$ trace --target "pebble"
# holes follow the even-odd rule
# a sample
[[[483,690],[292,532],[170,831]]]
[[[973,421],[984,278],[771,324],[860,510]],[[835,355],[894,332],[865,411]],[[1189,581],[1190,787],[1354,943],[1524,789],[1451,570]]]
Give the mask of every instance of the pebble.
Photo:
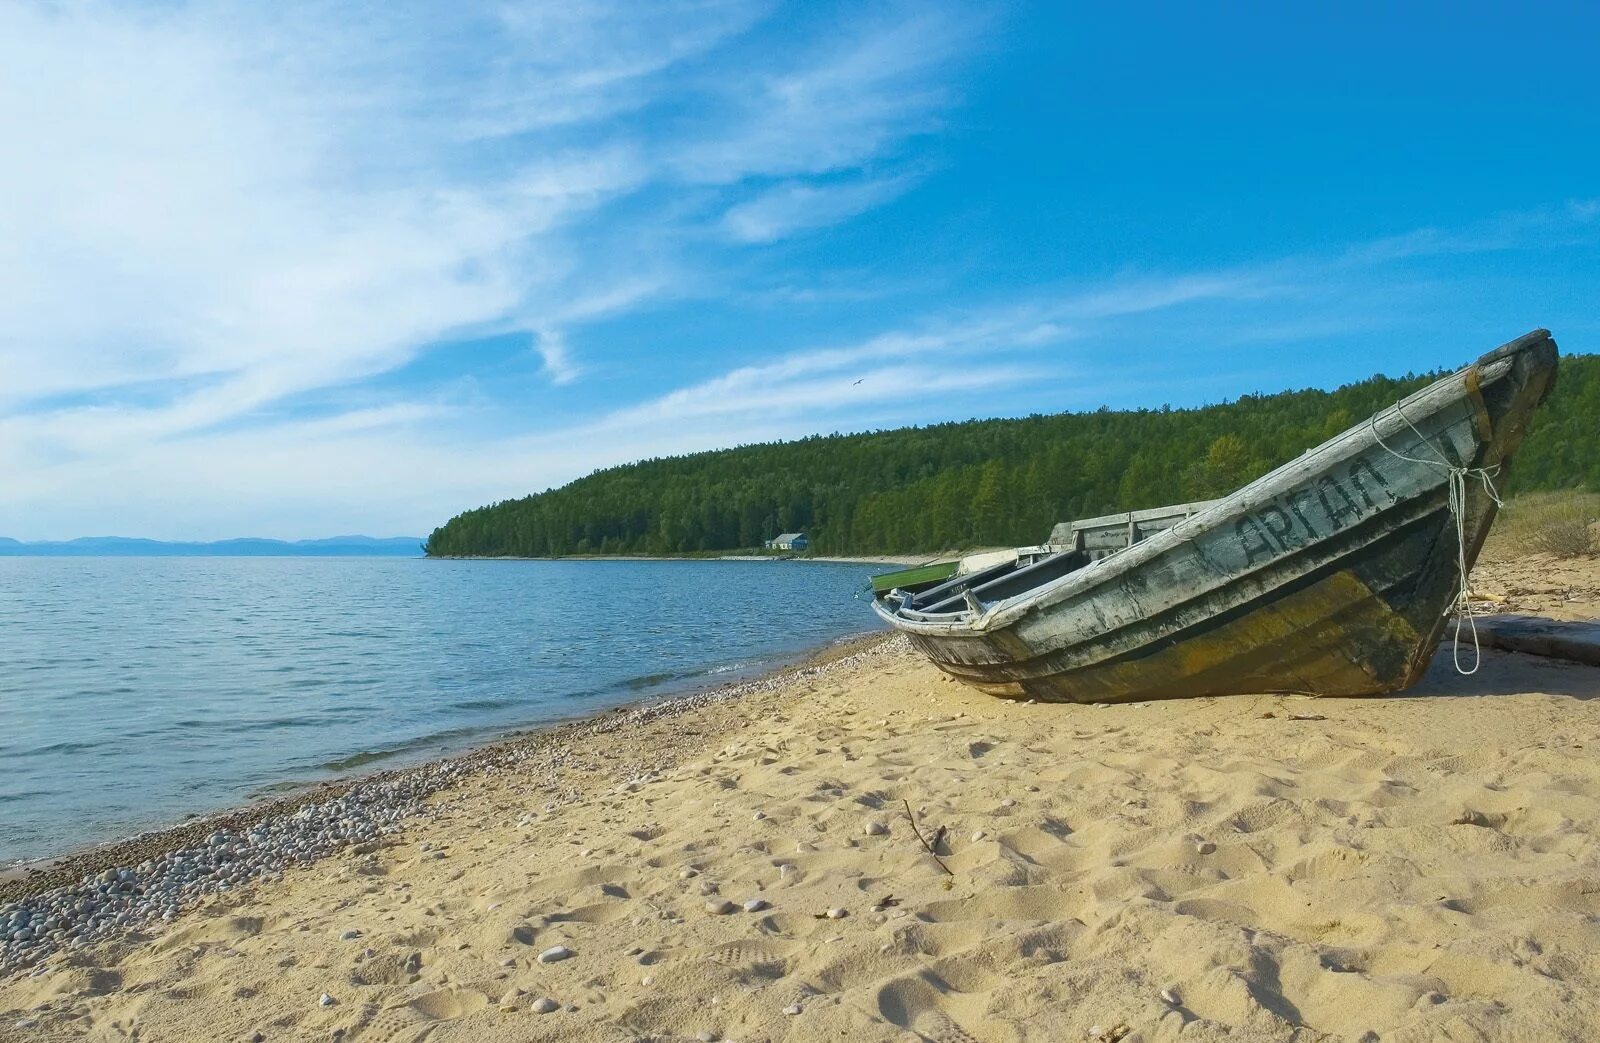
[[[1001,807],[1008,808],[1014,807],[1017,802],[1011,798],[1005,798],[1000,803]]]
[[[782,1012],[787,1015],[794,1016],[799,1015],[802,1011],[801,1004],[795,1003],[782,1008]]]
[[[541,952],[537,958],[540,963],[547,964],[565,960],[575,955],[574,951],[563,945],[557,945]]]
[[[842,919],[848,916],[848,910],[841,907],[837,907],[828,910],[826,916],[831,919]]]
[[[699,875],[697,870],[691,867],[687,867],[680,871],[679,876],[680,879],[687,880],[695,877]]]
[[[1213,853],[1217,850],[1215,843],[1208,841],[1204,841],[1197,844],[1195,848],[1196,852],[1201,855],[1208,855]]]
[[[128,852],[129,864],[91,871],[76,879],[0,905],[0,979],[37,965],[52,954],[169,922],[208,897],[257,881],[281,879],[284,872],[344,851],[367,856],[416,819],[436,817],[440,809],[429,801],[433,795],[468,778],[504,768],[526,770],[531,762],[558,770],[573,756],[568,748],[513,742],[343,785],[325,800],[291,799],[262,811],[229,816],[228,823],[197,835],[192,825],[138,839],[116,849]],[[573,736],[609,733],[747,696],[773,692],[794,679],[768,677],[616,713],[577,726]],[[894,646],[880,646],[799,672],[809,678],[895,655]],[[431,841],[414,848],[426,857],[449,857]],[[560,814],[563,804],[546,800],[543,811]],[[816,849],[802,841],[795,844],[798,854]]]
[[[754,913],[762,911],[768,908],[769,904],[764,898],[758,897],[754,897],[743,902],[743,908],[745,912]]]
[[[536,1013],[541,1014],[545,1014],[553,1012],[559,1009],[559,1004],[554,1000],[548,997],[541,997],[533,1002],[530,1009]]]
[[[973,843],[981,842],[987,835],[985,831],[981,830],[976,830],[971,835],[969,840]]]
[[[732,902],[725,899],[707,901],[705,907],[707,912],[716,915],[725,915],[734,912],[737,907]]]
[[[340,934],[340,941],[346,941],[358,939],[362,936],[362,932],[358,929],[349,929]]]
[[[338,1003],[330,994],[323,992],[319,998],[318,1002],[321,1007],[330,1007]]]
[[[714,1033],[710,1031],[702,1031],[697,1033],[695,1038],[702,1043],[716,1043],[718,1036]]]
[[[887,834],[889,831],[888,826],[879,821],[870,821],[864,827],[864,834],[871,836],[878,836]]]
[[[761,811],[756,811],[752,817],[753,821],[761,821],[767,818],[766,814]]]
[[[1168,1004],[1175,1007],[1181,1005],[1181,1001],[1179,996],[1173,989],[1165,989],[1160,992],[1161,999]]]

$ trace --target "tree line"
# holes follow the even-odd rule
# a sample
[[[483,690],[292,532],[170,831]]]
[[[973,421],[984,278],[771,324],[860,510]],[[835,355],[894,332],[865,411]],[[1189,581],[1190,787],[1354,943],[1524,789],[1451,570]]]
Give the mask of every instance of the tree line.
[[[1432,381],[1438,373],[1394,378],[1377,376],[1330,391],[1312,389],[1251,396],[1206,407],[1099,411],[959,422],[846,435],[838,434],[641,461],[600,470],[559,488],[466,511],[432,532],[425,549],[434,556],[559,556],[573,554],[674,554],[749,549],[782,532],[805,531],[815,554],[894,554],[1040,542],[1057,521],[1221,496]],[[1556,390],[1536,418],[1511,471],[1508,492],[1600,486],[1600,355],[1563,357]]]

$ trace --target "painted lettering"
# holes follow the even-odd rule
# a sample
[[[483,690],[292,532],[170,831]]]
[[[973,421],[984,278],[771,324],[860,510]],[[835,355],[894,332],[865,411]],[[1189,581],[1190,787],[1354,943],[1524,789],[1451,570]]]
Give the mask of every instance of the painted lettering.
[[[1317,538],[1319,533],[1301,509],[1300,504],[1301,499],[1310,495],[1309,489],[1292,491],[1285,499],[1288,506],[1298,520],[1308,536],[1313,539]]]
[[[1397,498],[1390,490],[1387,482],[1367,458],[1358,458],[1349,467],[1349,478],[1369,510],[1377,510],[1378,506],[1373,500],[1363,483],[1360,472],[1364,469],[1386,496],[1391,504],[1397,502]]]
[[[1269,504],[1259,512],[1259,518],[1269,534],[1275,538],[1280,550],[1287,550],[1301,542],[1291,539],[1293,528],[1293,522],[1285,511],[1273,504]]]
[[[1258,555],[1270,559],[1274,553],[1274,549],[1270,541],[1252,516],[1246,514],[1236,522],[1236,533],[1247,560],[1247,566],[1254,564]]]
[[[1361,510],[1341,483],[1331,476],[1325,476],[1319,480],[1317,492],[1320,503],[1335,530],[1343,528],[1347,519],[1353,520],[1360,518]]]

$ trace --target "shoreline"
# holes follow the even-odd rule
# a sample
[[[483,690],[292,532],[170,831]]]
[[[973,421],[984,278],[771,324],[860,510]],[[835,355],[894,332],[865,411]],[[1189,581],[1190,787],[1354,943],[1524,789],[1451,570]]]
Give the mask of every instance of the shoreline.
[[[1094,706],[993,699],[948,679],[898,637],[873,637],[760,681],[573,723],[397,777],[400,788],[366,785],[258,827],[264,841],[220,831],[149,873],[98,875],[67,897],[30,903],[27,922],[0,912],[8,962],[0,973],[0,1037],[347,1043],[613,1042],[618,1039],[998,1043],[1077,1039],[1133,1043],[1595,1038],[1600,1022],[1600,924],[1594,920],[1593,867],[1600,862],[1600,669],[1487,648],[1474,675],[1457,674],[1446,643],[1418,686],[1382,699],[1247,695]],[[1474,585],[1504,609],[1600,620],[1600,559],[1567,564],[1528,561],[1485,569]],[[95,928],[65,951],[22,953],[16,931],[71,931]]]
[[[927,555],[861,555],[829,556],[767,555],[707,552],[703,554],[660,555],[625,554],[599,554],[548,556],[493,555],[420,555],[421,560],[444,561],[479,561],[640,562],[671,561],[716,562],[778,562],[906,566]]]
[[[724,671],[724,679],[713,680],[710,671],[684,678],[656,693],[532,723],[489,728],[459,745],[408,757],[413,747],[433,747],[435,736],[422,736],[392,750],[364,750],[352,755],[376,766],[367,771],[355,765],[327,776],[280,780],[263,786],[239,802],[203,811],[173,811],[182,817],[107,839],[86,841],[57,854],[0,861],[0,907],[12,899],[15,880],[34,878],[38,873],[66,860],[95,859],[104,851],[142,845],[158,837],[187,833],[208,823],[250,823],[278,809],[289,811],[311,800],[334,797],[356,784],[380,780],[470,756],[505,743],[614,714],[620,714],[766,681],[773,677],[829,659],[831,649],[890,635],[887,629],[875,628],[844,634],[818,643],[775,653],[748,668]],[[380,764],[397,757],[398,763]]]
[[[811,675],[894,640],[889,632],[867,631],[838,638],[793,654],[744,678],[706,687],[695,687],[502,734],[463,750],[415,763],[307,783],[291,792],[189,818],[180,822],[62,853],[0,868],[0,913],[51,892],[76,887],[95,888],[95,878],[211,844],[217,835],[246,836],[266,823],[283,823],[310,808],[335,805],[354,795],[363,804],[373,792],[381,800],[397,800],[404,807],[401,815],[351,837],[335,836],[332,842],[241,880],[228,880],[223,888],[190,896],[196,899],[280,875],[285,865],[306,866],[343,850],[363,847],[399,831],[419,813],[420,805],[442,789],[569,741],[651,721],[667,719],[756,692],[773,690],[797,678]],[[4,931],[0,933],[0,979],[34,961],[15,964],[8,956]]]

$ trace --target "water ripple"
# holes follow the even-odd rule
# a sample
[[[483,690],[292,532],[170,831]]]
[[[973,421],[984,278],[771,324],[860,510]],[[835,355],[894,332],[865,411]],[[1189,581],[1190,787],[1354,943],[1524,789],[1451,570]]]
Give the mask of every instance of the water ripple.
[[[749,562],[438,562],[402,559],[0,558],[0,804],[0,860],[43,856],[338,774],[429,757],[501,734],[682,687],[723,681],[833,637],[873,626],[870,612],[851,596],[869,571],[865,567]]]

